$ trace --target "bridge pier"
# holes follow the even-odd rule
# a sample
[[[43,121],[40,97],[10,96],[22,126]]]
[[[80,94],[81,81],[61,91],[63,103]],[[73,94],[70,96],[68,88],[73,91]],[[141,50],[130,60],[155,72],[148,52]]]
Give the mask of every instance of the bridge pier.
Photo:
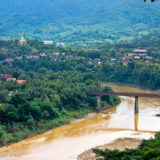
[[[160,98],[160,94],[150,93],[142,93],[126,92],[112,92],[114,91],[110,92],[95,91],[92,91],[88,92],[88,94],[93,96],[97,96],[97,108],[101,107],[100,106],[100,96],[105,95],[110,96],[114,95],[112,96],[126,96],[135,97],[135,101],[134,112],[134,123],[135,131],[138,131],[138,115],[139,111],[138,104],[138,98],[141,97],[149,97],[156,98]]]
[[[138,131],[138,115],[139,111],[138,102],[138,96],[135,96],[135,101],[134,114],[134,119],[135,131]]]
[[[100,96],[97,96],[97,109],[100,108],[101,104],[100,106]]]

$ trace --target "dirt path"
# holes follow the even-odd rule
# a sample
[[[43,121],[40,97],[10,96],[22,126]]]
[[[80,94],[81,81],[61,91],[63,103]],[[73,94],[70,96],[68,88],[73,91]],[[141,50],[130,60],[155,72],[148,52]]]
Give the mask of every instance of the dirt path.
[[[125,139],[118,139],[113,142],[112,143],[100,146],[95,147],[97,148],[105,150],[103,149],[115,150],[113,149],[124,150],[126,148],[131,149],[136,148],[141,142],[141,140],[137,139],[127,138],[123,138]],[[96,160],[95,155],[92,151],[93,150],[89,150],[85,152],[80,155],[79,155],[77,160]]]

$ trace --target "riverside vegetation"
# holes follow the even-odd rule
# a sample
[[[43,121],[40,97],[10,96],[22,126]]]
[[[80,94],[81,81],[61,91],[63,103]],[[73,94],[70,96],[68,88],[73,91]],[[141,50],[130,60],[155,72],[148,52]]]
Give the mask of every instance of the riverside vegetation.
[[[68,123],[71,118],[79,118],[84,115],[95,110],[96,102],[96,98],[87,95],[88,90],[101,90],[100,83],[96,77],[88,73],[83,73],[75,71],[69,71],[59,72],[55,73],[51,71],[46,71],[46,73],[41,73],[31,72],[27,73],[21,70],[21,73],[26,80],[26,82],[22,84],[17,84],[17,82],[10,80],[7,82],[2,80],[0,83],[0,120],[1,124],[0,127],[0,145],[6,145],[10,143],[16,142],[21,139],[27,138],[29,136],[37,134],[53,128],[58,126],[64,124]],[[119,103],[119,99],[110,97],[107,96],[104,100],[105,106],[111,107],[118,103]],[[8,95],[10,91],[12,91],[12,95]]]
[[[97,160],[159,160],[160,158],[160,147],[159,149],[160,143],[160,133],[157,133],[155,136],[155,138],[148,140],[143,140],[142,142],[137,149],[126,149],[123,151],[115,150],[111,151],[107,149],[103,150],[97,149],[93,149],[94,153],[96,153],[97,157]]]

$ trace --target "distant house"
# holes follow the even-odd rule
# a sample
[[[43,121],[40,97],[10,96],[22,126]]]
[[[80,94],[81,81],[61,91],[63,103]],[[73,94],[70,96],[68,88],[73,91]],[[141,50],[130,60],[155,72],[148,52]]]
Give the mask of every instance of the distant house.
[[[110,61],[111,64],[115,64],[117,60],[116,58],[112,58]]]
[[[126,56],[121,58],[123,59],[121,60],[131,60],[133,58],[130,56]]]
[[[42,52],[40,54],[41,58],[42,57],[46,56],[46,54]]]
[[[46,45],[52,45],[53,43],[53,41],[44,41],[42,42]]]
[[[131,52],[136,53],[146,53],[148,51],[144,49],[136,49]]]
[[[13,62],[15,60],[13,58],[9,57],[10,58],[6,58],[5,61],[6,62]]]
[[[150,58],[150,60],[154,58],[150,56],[146,56],[145,58],[149,60]]]
[[[0,74],[1,79],[2,78],[5,78],[6,80],[13,77],[12,76],[11,74],[10,74]]]
[[[26,56],[27,59],[32,59],[33,58],[32,54],[31,56]]]
[[[22,56],[19,56],[15,57],[15,59],[20,60],[22,60]]]
[[[134,59],[140,59],[140,56],[134,56]]]
[[[141,56],[147,56],[147,50],[141,49],[136,49],[132,51],[132,52],[137,54]]]
[[[19,84],[21,84],[27,81],[25,80],[17,80],[15,81]]]
[[[32,56],[33,59],[39,59],[39,56]]]
[[[59,47],[64,47],[66,45],[64,43],[60,42],[56,43],[56,46]]]
[[[133,53],[128,53],[128,56],[133,56],[135,54]]]
[[[59,56],[61,54],[59,53],[53,53],[54,56]]]

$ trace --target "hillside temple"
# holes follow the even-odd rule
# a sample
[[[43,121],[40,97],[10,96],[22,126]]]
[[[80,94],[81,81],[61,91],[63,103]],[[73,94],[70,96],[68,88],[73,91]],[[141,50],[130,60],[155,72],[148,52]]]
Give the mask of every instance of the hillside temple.
[[[27,42],[24,38],[22,33],[21,39],[18,41],[19,46],[20,45],[24,45],[28,43]]]

